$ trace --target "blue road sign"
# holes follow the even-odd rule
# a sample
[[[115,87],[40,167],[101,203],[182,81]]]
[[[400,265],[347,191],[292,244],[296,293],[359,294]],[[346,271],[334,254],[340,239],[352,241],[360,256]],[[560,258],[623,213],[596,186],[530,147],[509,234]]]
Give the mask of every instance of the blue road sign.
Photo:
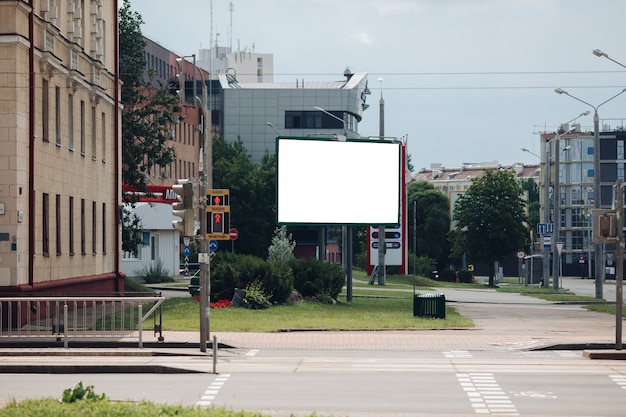
[[[188,246],[184,246],[183,251],[184,256],[187,257],[190,255],[190,247]]]
[[[210,240],[209,245],[210,252],[215,252],[217,250],[218,246],[218,242],[215,240]]]
[[[546,235],[553,234],[554,232],[554,224],[552,223],[540,223],[538,224],[537,225],[537,233],[541,235]]]

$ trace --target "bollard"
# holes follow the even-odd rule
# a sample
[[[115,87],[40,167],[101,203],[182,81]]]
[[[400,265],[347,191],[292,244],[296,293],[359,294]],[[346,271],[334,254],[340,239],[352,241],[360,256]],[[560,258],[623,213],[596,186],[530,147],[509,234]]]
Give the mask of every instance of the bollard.
[[[217,342],[217,338],[214,334],[213,336],[213,342],[212,346],[213,354],[213,374],[215,374],[217,373],[216,369],[217,361],[217,353],[218,347]]]

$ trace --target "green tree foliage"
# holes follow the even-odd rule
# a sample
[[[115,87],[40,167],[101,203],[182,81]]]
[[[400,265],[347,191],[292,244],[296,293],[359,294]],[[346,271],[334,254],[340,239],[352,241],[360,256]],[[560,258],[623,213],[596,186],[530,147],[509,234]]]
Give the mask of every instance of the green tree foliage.
[[[230,226],[238,229],[239,237],[236,242],[236,249],[238,253],[254,255],[265,259],[268,255],[268,250],[276,223],[275,207],[276,203],[276,155],[266,153],[260,165],[252,162],[248,153],[240,139],[231,143],[219,138],[213,138],[213,187],[217,189],[223,188],[230,190],[230,205],[231,209]]]
[[[536,227],[540,220],[540,205],[539,188],[537,183],[531,178],[528,178],[521,181],[521,185],[522,189],[528,192],[528,204],[529,222],[529,226],[531,230],[536,230]]]
[[[146,43],[141,33],[142,18],[140,14],[131,10],[129,0],[125,0],[119,11],[119,44],[120,78],[122,82],[121,100],[123,104],[122,119],[122,182],[144,192],[148,183],[148,173],[155,165],[166,166],[175,160],[175,148],[169,144],[171,126],[176,120],[179,109],[178,98],[169,94],[165,86],[155,89],[148,87],[153,78],[149,73],[148,82],[144,82],[143,76],[146,63],[144,52]],[[133,252],[136,256],[140,242],[141,221],[131,218],[129,211],[123,211],[123,250]],[[125,202],[130,203],[137,202],[132,196],[125,196]]]
[[[416,255],[436,259],[438,269],[444,268],[447,264],[450,247],[447,236],[450,226],[449,205],[448,198],[442,193],[436,190],[433,185],[425,181],[413,181],[408,186],[408,204],[409,230],[410,236],[409,247],[412,254],[414,250],[412,237],[414,224],[416,222],[417,242]],[[413,205],[415,201],[416,207],[416,215],[414,220],[413,213]]]
[[[526,224],[525,206],[522,193],[513,171],[509,170],[496,171],[486,170],[483,177],[474,179],[469,189],[457,201],[453,215],[458,230],[467,229],[464,233],[468,252],[468,258],[475,262],[486,262],[489,266],[489,285],[493,286],[495,274],[494,262],[499,260],[525,247],[528,237],[528,230]]]
[[[268,249],[269,254],[268,257],[268,261],[277,264],[281,267],[285,266],[289,260],[294,257],[293,252],[297,243],[293,239],[291,234],[287,234],[286,225],[275,229],[272,239],[272,243]]]

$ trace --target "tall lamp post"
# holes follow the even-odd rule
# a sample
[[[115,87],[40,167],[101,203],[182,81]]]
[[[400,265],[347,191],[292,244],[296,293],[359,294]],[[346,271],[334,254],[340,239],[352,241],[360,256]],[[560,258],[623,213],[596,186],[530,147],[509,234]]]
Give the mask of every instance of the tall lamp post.
[[[600,169],[600,157],[599,134],[599,123],[598,108],[617,97],[626,91],[626,87],[618,93],[596,106],[593,105],[575,96],[560,88],[556,88],[555,91],[558,94],[564,94],[576,100],[593,108],[594,112],[594,137],[593,141],[594,157],[594,209],[601,209],[601,192]],[[596,298],[603,299],[603,261],[602,244],[598,242],[594,242],[595,278],[595,288]]]
[[[346,277],[347,290],[346,297],[347,301],[351,303],[353,294],[352,287],[352,227],[345,225],[342,228],[342,261]],[[340,140],[347,140],[348,132],[348,127],[345,118],[341,118],[318,106],[314,106],[314,108],[335,119],[342,123],[344,136]]]
[[[547,140],[544,146],[544,157],[535,154],[526,148],[521,148],[521,150],[537,157],[544,162],[544,192],[543,219],[544,223],[549,223],[549,190],[550,176],[548,147],[549,145]],[[549,249],[542,241],[542,266],[543,270],[542,283],[543,287],[549,287]]]
[[[553,261],[553,290],[559,290],[560,260],[560,254],[556,244],[559,240],[561,216],[560,209],[560,153],[560,141],[561,135],[566,134],[570,132],[569,125],[572,122],[583,116],[589,115],[591,111],[587,110],[560,126],[555,136],[555,157],[554,155],[555,167],[554,194],[554,241],[552,245]],[[567,130],[562,131],[563,126],[565,126]]]

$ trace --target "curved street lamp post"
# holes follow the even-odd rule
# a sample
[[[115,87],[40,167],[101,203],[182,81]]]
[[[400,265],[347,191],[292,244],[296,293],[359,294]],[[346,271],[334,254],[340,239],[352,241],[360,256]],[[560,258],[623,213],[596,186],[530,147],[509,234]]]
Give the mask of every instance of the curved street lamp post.
[[[625,92],[626,92],[626,87],[618,93],[596,106],[593,105],[575,96],[560,88],[556,88],[555,91],[558,94],[564,94],[590,107],[594,110],[594,137],[593,141],[594,157],[594,209],[601,209],[601,192],[600,175],[599,130],[599,122],[598,109],[602,106]],[[602,285],[604,276],[602,245],[598,242],[594,242],[595,278],[595,282],[596,298],[603,299],[603,289]]]

